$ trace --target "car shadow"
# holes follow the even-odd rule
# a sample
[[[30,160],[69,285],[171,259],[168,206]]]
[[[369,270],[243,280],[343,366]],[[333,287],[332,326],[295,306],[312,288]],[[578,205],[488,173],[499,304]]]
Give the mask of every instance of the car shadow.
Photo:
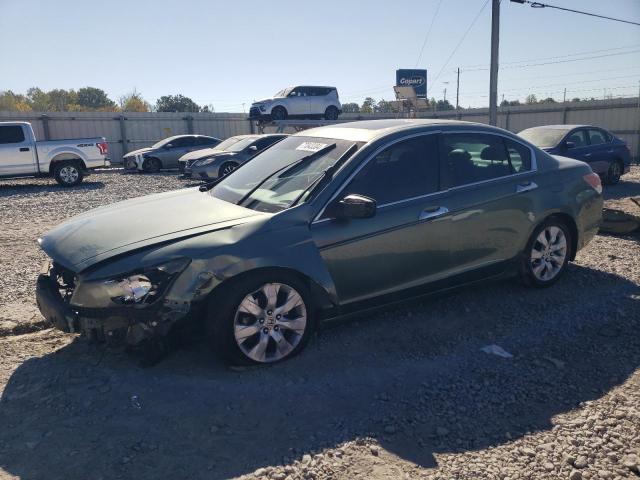
[[[65,193],[83,191],[96,190],[104,188],[105,184],[101,181],[84,181],[78,185],[66,188],[59,185],[53,180],[47,179],[45,184],[29,179],[33,181],[5,184],[0,183],[0,198],[5,197],[9,197],[18,194],[45,193]]]
[[[0,400],[0,467],[10,474],[23,478],[49,478],[54,471],[59,478],[227,478],[249,473],[261,467],[289,463],[307,453],[317,453],[347,441],[372,437],[384,448],[380,458],[390,454],[424,467],[436,467],[435,453],[467,451],[505,443],[528,433],[550,429],[559,415],[565,414],[584,402],[598,398],[632,374],[640,364],[640,339],[637,334],[640,316],[640,287],[620,276],[573,264],[565,276],[550,290],[525,289],[511,280],[474,286],[442,296],[410,301],[356,316],[323,329],[300,356],[272,367],[230,369],[211,359],[204,342],[178,352],[152,369],[138,368],[124,353],[76,340],[52,353],[25,361],[12,374]],[[514,355],[511,359],[483,353],[479,348],[495,343]]]
[[[605,200],[614,200],[629,197],[640,196],[640,182],[634,181],[627,181],[623,176],[619,183],[615,185],[604,185],[603,196]]]

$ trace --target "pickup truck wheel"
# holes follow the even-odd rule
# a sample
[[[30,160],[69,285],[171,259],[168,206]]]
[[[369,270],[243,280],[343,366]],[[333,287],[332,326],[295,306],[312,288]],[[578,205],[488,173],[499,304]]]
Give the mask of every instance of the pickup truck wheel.
[[[155,158],[146,158],[143,164],[143,170],[146,172],[151,173],[155,173],[159,171],[162,167],[161,161]]]
[[[337,120],[338,118],[339,112],[337,108],[333,106],[329,106],[326,110],[324,116],[325,120]]]
[[[83,171],[76,162],[61,162],[56,165],[54,169],[54,178],[62,187],[71,187],[77,185],[83,181]]]

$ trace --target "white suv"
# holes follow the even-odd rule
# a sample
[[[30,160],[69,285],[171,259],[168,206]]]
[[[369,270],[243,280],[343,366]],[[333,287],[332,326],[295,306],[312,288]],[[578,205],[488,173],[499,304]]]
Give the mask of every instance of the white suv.
[[[336,120],[342,111],[336,87],[316,86],[296,86],[284,89],[275,94],[273,98],[261,100],[253,103],[250,109],[250,119],[283,120],[290,118],[323,118],[327,120]]]

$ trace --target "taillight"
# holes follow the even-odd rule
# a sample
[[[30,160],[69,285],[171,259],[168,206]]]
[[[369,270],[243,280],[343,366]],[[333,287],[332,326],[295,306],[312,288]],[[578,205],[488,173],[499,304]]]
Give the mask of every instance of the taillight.
[[[95,145],[99,148],[100,154],[105,155],[108,153],[108,144],[105,142],[100,142]]]
[[[602,193],[602,185],[601,180],[598,174],[592,172],[588,174],[583,176],[583,179],[593,188],[600,194]]]

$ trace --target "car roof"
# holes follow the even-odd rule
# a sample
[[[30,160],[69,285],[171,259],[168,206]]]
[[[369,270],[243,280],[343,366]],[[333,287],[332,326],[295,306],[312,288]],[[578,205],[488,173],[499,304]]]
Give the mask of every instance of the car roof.
[[[367,120],[341,123],[305,130],[295,134],[299,136],[308,136],[340,139],[352,141],[369,142],[379,137],[393,133],[414,129],[418,127],[461,126],[467,127],[472,126],[481,127],[489,131],[494,129],[500,131],[504,130],[492,127],[485,124],[453,120],[433,119],[381,119],[377,120]]]
[[[577,128],[601,128],[599,127],[595,127],[591,125],[583,125],[579,124],[571,125],[564,124],[561,124],[557,125],[543,125],[532,127],[526,128],[528,129],[541,128],[553,129],[564,130],[571,130]]]

